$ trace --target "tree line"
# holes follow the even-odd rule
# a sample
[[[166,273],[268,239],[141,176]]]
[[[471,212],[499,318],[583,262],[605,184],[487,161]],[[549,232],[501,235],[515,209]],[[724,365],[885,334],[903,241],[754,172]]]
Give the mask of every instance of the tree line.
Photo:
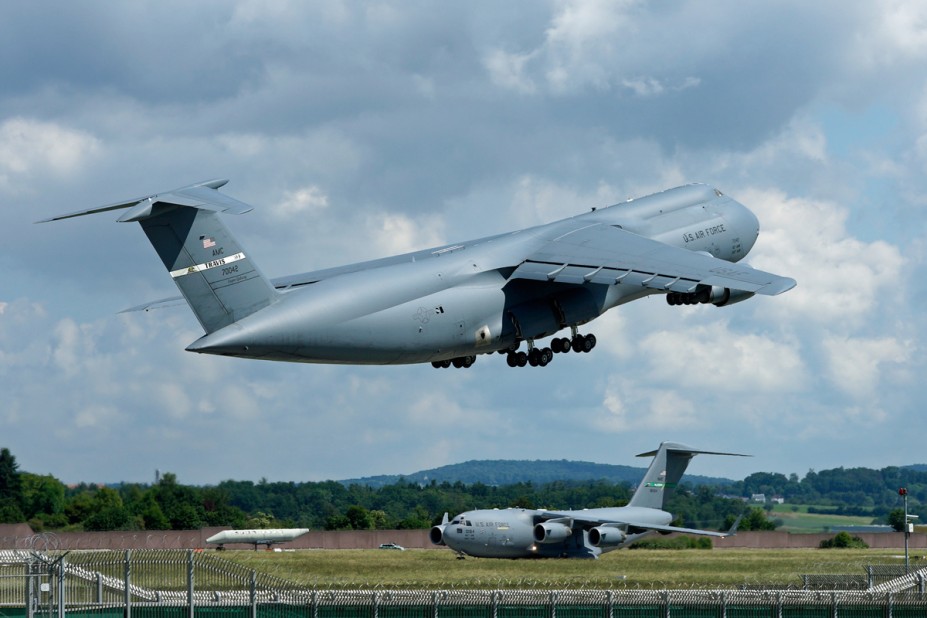
[[[20,471],[12,453],[6,448],[0,449],[0,523],[29,523],[34,530],[183,530],[214,526],[239,528],[306,527],[316,529],[422,529],[435,524],[446,511],[452,515],[471,509],[517,506],[527,508],[576,509],[625,505],[634,491],[629,483],[597,480],[510,483],[503,485],[455,482],[411,482],[403,479],[378,487],[332,481],[314,482],[224,481],[215,486],[182,485],[173,473],[166,473],[154,484],[124,483],[108,487],[86,483],[68,487],[52,476]],[[916,515],[927,494],[927,472],[890,468],[882,470],[840,469],[808,474],[804,479],[760,472],[728,485],[681,485],[666,508],[677,515],[676,524],[690,527],[727,529],[738,515],[745,514],[740,530],[771,529],[776,525],[761,508],[751,508],[741,499],[756,493],[779,495],[792,502],[813,503],[829,509],[866,509],[868,514],[885,521],[891,511],[899,506],[897,487],[902,481],[908,488],[909,510]]]

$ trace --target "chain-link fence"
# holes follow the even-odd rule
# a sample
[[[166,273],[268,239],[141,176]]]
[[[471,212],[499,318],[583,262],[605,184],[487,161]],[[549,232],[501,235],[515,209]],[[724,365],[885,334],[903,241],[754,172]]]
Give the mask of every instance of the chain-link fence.
[[[136,618],[316,618],[320,617],[411,618],[792,618],[922,618],[927,616],[927,597],[922,590],[877,593],[870,590],[815,591],[807,590],[370,590],[312,590],[277,577],[262,574],[234,562],[200,552],[164,550],[53,552],[16,550],[0,552],[0,618]]]

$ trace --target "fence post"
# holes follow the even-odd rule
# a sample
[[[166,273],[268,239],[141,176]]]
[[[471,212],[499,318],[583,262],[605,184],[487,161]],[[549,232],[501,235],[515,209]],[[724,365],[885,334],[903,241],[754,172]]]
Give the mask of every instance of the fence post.
[[[310,597],[311,605],[311,618],[318,618],[318,593],[316,590],[312,590]]]
[[[612,590],[607,590],[607,614],[608,618],[612,618],[614,613],[614,594]]]
[[[257,579],[256,570],[251,570],[250,591],[251,613],[251,618],[257,618],[257,596],[256,592],[257,584]]]
[[[125,618],[131,618],[131,550],[125,550],[124,557],[124,592]]]
[[[25,571],[26,575],[25,582],[25,605],[27,614],[27,618],[34,618],[35,586],[35,570],[33,565],[34,557],[31,553],[28,560],[25,565]]]
[[[379,595],[377,591],[374,590],[372,600],[372,618],[378,618],[379,602]]]
[[[66,600],[65,579],[66,555],[62,555],[58,562],[57,576],[58,582],[58,603],[57,614],[58,618],[65,618],[65,604]]]
[[[103,603],[103,586],[102,573],[97,572],[96,579],[96,603],[99,605]]]
[[[432,595],[432,601],[433,607],[432,618],[438,618],[439,613],[438,610],[438,592],[433,590]]]
[[[556,618],[557,610],[558,593],[552,590],[549,594],[550,614],[549,612],[550,618]]]
[[[193,551],[188,549],[187,556],[188,602],[188,618],[194,618],[194,570]]]
[[[892,618],[893,608],[893,595],[891,591],[886,593],[887,618]]]
[[[491,618],[498,618],[498,603],[499,599],[498,597],[502,593],[498,591],[491,591]]]

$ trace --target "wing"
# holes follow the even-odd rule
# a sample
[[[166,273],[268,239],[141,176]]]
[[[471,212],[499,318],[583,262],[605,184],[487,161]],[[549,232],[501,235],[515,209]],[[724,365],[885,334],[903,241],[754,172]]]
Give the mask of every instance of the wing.
[[[743,515],[738,517],[728,531],[723,532],[673,526],[644,521],[642,519],[618,517],[584,517],[582,511],[570,511],[568,512],[544,512],[539,519],[543,521],[552,521],[564,523],[572,528],[581,528],[585,530],[601,526],[622,528],[633,535],[649,530],[667,533],[682,533],[723,538],[735,535]]]
[[[777,295],[796,286],[795,280],[715,258],[707,254],[690,251],[645,238],[614,226],[603,224],[593,224],[566,233],[552,240],[530,255],[517,267],[512,276],[518,278],[576,284],[593,283],[612,285],[617,283],[637,285],[657,290],[687,293],[694,292],[699,285],[716,286],[768,295]]]

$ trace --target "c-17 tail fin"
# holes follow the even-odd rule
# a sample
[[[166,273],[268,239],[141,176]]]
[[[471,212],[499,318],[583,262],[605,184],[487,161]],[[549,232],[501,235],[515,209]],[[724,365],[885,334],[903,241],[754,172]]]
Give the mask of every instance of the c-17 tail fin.
[[[58,216],[40,222],[53,221],[112,210],[130,208],[118,221],[139,223],[207,334],[233,323],[271,304],[279,294],[218,217],[221,212],[240,214],[250,211],[253,207],[218,192],[218,188],[226,184],[227,180],[214,180],[184,187],[167,192]]]
[[[670,442],[663,442],[657,450],[640,454],[638,457],[646,457],[653,456],[654,458],[628,505],[662,510],[666,501],[677,486],[689,463],[696,454],[705,454],[739,456],[750,456],[741,454],[717,452],[695,449],[681,444]]]

